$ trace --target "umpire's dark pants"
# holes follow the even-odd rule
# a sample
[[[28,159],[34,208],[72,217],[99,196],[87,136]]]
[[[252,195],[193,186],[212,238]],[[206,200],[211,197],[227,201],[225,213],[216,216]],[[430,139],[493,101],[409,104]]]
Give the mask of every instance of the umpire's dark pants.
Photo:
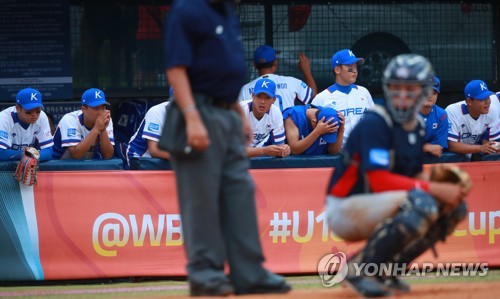
[[[254,194],[254,183],[248,171],[249,163],[243,138],[241,120],[235,111],[207,104],[203,97],[197,96],[198,109],[203,110],[204,122],[209,134],[211,143],[207,150],[194,157],[173,156],[171,160],[176,176],[182,223],[183,234],[188,261],[187,269],[190,282],[200,284],[219,279],[225,279],[224,266],[226,259],[230,266],[230,278],[236,290],[249,288],[265,275],[262,265],[264,260],[259,239]],[[176,105],[171,109],[178,109]]]

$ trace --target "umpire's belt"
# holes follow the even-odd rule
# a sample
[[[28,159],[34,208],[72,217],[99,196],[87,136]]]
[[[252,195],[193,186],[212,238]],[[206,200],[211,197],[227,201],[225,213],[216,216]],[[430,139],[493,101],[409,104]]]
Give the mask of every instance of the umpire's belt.
[[[194,97],[197,104],[204,104],[213,106],[225,109],[231,109],[232,103],[229,103],[223,100],[214,98],[201,93],[194,92]]]

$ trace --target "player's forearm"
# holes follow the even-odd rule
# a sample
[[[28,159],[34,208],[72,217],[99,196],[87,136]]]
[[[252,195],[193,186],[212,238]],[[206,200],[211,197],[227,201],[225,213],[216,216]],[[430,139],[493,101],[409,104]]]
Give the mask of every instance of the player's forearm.
[[[84,157],[86,153],[90,151],[91,147],[94,145],[99,134],[99,131],[96,129],[92,129],[86,137],[79,143],[71,149],[68,149],[72,158],[75,159],[81,159]]]
[[[110,159],[112,158],[114,153],[114,149],[113,145],[110,140],[106,130],[105,130],[103,131],[102,131],[99,137],[99,143],[102,157],[105,159]]]
[[[164,159],[165,160],[169,160],[170,158],[170,154],[166,151],[165,151],[158,149],[158,150],[152,153],[150,152],[151,157],[156,158]]]
[[[167,160],[170,159],[170,154],[166,151],[162,150],[158,148],[158,142],[156,141],[147,139],[148,150],[152,158],[159,158]]]
[[[289,143],[290,149],[291,149],[291,153],[297,155],[301,154],[307,150],[317,139],[320,135],[315,131],[312,131],[310,134],[303,139],[293,142]]]
[[[479,145],[474,145],[466,144],[459,142],[448,141],[448,151],[463,154],[468,154],[477,153],[481,152],[481,146]]]
[[[246,147],[247,156],[250,157],[256,157],[265,155],[263,148]]]
[[[333,155],[338,155],[341,150],[343,142],[343,131],[338,133],[336,142],[328,145],[328,152]]]

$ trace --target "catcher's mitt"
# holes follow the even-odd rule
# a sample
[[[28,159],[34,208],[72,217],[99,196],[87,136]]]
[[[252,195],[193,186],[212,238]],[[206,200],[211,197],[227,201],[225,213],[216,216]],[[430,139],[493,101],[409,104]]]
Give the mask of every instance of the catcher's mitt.
[[[441,182],[446,182],[453,183],[461,185],[466,193],[470,192],[471,185],[471,181],[468,173],[463,170],[455,165],[445,164],[438,164],[433,166],[431,170],[430,177],[430,181]]]
[[[18,181],[25,185],[30,186],[36,184],[36,179],[38,168],[38,162],[40,155],[37,149],[32,147],[27,147],[24,151],[22,156],[19,162],[18,162],[16,170],[14,174],[14,178]]]

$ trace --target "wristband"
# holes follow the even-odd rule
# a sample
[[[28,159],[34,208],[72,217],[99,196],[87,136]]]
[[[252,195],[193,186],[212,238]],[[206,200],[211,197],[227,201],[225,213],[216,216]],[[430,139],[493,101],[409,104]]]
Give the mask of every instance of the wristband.
[[[182,108],[182,112],[185,113],[192,112],[190,111],[194,111],[196,110],[196,106],[195,104],[192,104],[188,105],[186,107]]]

